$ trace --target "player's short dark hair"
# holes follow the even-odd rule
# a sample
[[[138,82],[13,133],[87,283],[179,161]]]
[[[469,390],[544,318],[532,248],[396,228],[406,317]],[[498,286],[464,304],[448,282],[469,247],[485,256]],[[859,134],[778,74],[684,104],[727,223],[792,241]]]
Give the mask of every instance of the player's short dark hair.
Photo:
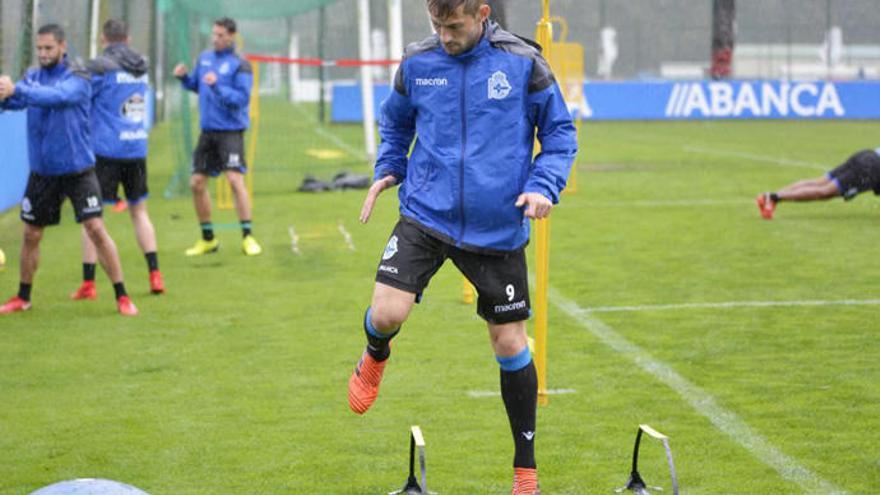
[[[39,27],[37,34],[40,35],[44,35],[51,34],[58,43],[62,43],[66,40],[66,36],[65,32],[62,27],[57,24],[47,24]]]
[[[124,21],[117,19],[110,19],[104,23],[102,31],[105,39],[109,42],[116,43],[125,42],[128,38],[128,26]]]
[[[218,19],[214,21],[214,25],[220,26],[224,28],[231,34],[237,33],[237,25],[235,20],[228,17],[224,17]]]
[[[476,14],[480,7],[488,2],[484,0],[427,0],[427,5],[429,13],[433,16],[439,19],[445,19],[452,15],[460,6],[464,5],[463,13],[470,15]]]

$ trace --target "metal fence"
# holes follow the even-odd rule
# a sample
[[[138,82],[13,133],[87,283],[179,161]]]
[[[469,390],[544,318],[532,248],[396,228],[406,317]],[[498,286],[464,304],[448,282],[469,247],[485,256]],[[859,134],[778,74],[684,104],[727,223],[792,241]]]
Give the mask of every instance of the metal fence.
[[[734,76],[743,78],[830,77],[839,79],[880,77],[880,10],[876,0],[737,0]],[[569,22],[569,40],[584,44],[587,76],[608,78],[701,77],[708,67],[710,55],[712,0],[551,0],[551,11]],[[328,7],[323,18],[317,10],[286,19],[263,19],[243,20],[242,29],[249,51],[286,53],[288,33],[297,34],[301,54],[317,56],[321,29],[325,33],[323,54],[328,58],[357,56],[356,11],[353,0],[341,0]],[[100,18],[123,17],[130,21],[135,46],[155,59],[173,41],[156,39],[159,18],[154,0],[102,0]],[[90,0],[38,0],[36,25],[56,21],[68,29],[72,53],[84,56],[89,54]],[[5,72],[19,71],[29,63],[19,60],[26,9],[36,0],[0,0],[0,68]],[[541,0],[505,0],[508,29],[531,38],[541,9]],[[404,0],[404,39],[411,42],[431,33],[423,0]],[[205,44],[210,19],[189,18],[193,50]],[[384,31],[387,17],[385,0],[372,0],[373,26]],[[353,78],[355,72],[340,70],[329,73],[330,78]],[[303,78],[316,77],[312,69],[304,69]],[[608,70],[598,70],[603,58]]]

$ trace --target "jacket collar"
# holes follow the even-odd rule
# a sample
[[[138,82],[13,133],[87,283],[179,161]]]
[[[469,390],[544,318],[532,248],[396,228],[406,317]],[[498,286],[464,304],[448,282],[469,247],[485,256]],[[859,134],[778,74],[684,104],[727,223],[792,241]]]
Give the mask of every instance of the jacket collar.
[[[56,77],[62,74],[67,70],[68,66],[68,56],[66,53],[59,62],[53,66],[45,68],[41,68],[41,71],[47,75],[52,77]]]
[[[489,41],[490,31],[495,23],[487,20],[483,22],[483,31],[480,39],[474,47],[467,51],[457,55],[449,55],[450,57],[463,62],[468,61],[481,55],[488,49],[490,45]],[[442,44],[440,49],[443,50]]]

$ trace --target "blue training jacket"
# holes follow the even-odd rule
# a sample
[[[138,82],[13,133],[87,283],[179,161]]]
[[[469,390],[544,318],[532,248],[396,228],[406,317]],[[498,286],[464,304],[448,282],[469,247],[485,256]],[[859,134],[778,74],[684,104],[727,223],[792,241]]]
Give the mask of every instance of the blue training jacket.
[[[577,151],[576,129],[551,70],[536,48],[502,29],[495,22],[487,22],[480,42],[468,52],[455,56],[446,53],[436,35],[409,46],[395,78],[394,89],[382,106],[379,125],[382,139],[375,169],[375,180],[393,174],[401,185],[399,191],[400,211],[404,219],[414,221],[445,242],[473,251],[509,251],[522,248],[529,240],[529,222],[522,209],[515,206],[516,198],[523,192],[539,193],[557,203]],[[535,129],[543,151],[533,159]],[[409,158],[408,153],[415,137],[416,141]]]
[[[242,131],[248,128],[249,124],[248,110],[253,78],[251,63],[235,54],[234,47],[220,52],[206,50],[198,58],[193,69],[185,76],[180,78],[183,87],[199,94],[200,122],[202,131]],[[218,79],[216,85],[208,86],[202,79],[208,72],[214,72]]]
[[[87,67],[91,74],[92,98],[91,124],[94,138],[94,153],[99,156],[116,159],[145,159],[148,151],[147,112],[147,101],[149,89],[148,74],[148,64],[144,58],[126,45],[121,43],[108,46],[102,55],[90,62]]]
[[[32,68],[27,71],[23,79],[16,84],[14,96],[0,103],[0,110],[27,110],[28,143],[30,168],[32,172],[45,176],[56,176],[76,173],[92,167],[95,163],[89,121],[91,102],[91,88],[88,74],[83,65],[66,57],[58,64],[49,68]]]

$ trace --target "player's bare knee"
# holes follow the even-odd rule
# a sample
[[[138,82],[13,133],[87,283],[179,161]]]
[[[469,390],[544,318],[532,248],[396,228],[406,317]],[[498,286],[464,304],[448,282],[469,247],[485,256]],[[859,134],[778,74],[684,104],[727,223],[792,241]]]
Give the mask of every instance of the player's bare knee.
[[[206,177],[200,174],[193,174],[190,178],[190,186],[191,190],[195,193],[201,193],[205,190],[206,182],[207,181]]]
[[[506,356],[516,355],[521,352],[528,346],[528,342],[523,322],[517,322],[513,323],[496,325],[490,325],[490,335],[494,351],[497,355]]]
[[[23,239],[24,237],[24,243],[29,246],[34,246],[39,244],[43,237],[43,229],[27,225],[25,229]]]
[[[385,333],[394,331],[402,325],[408,316],[408,309],[399,306],[387,305],[372,306],[371,317],[372,323],[375,328],[381,332]]]
[[[103,245],[106,235],[106,233],[103,222],[99,218],[95,218],[83,222],[83,227],[90,240],[97,246]]]

